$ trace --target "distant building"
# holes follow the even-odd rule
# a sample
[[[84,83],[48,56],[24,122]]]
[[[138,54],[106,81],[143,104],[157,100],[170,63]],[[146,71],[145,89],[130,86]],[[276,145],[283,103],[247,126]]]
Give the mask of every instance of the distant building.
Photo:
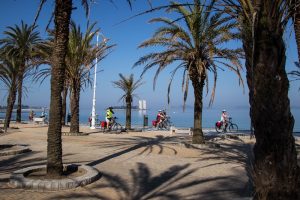
[[[146,104],[146,100],[139,100],[139,109],[142,110],[146,110],[147,108]]]

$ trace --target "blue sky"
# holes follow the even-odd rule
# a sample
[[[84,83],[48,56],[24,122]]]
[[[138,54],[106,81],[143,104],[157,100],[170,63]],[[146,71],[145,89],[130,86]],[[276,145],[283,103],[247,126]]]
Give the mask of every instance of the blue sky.
[[[111,82],[119,79],[118,73],[126,75],[133,73],[137,79],[140,75],[142,70],[142,66],[132,69],[132,65],[137,61],[139,57],[145,55],[151,49],[136,49],[139,44],[150,37],[158,26],[147,22],[152,18],[159,16],[169,16],[165,13],[161,12],[153,13],[134,18],[126,22],[116,25],[119,22],[135,14],[145,10],[150,7],[144,1],[140,0],[135,3],[131,11],[125,0],[115,0],[117,7],[110,3],[109,0],[97,0],[98,3],[92,5],[91,10],[90,21],[97,22],[98,26],[106,37],[110,39],[110,43],[117,45],[113,52],[104,60],[98,64],[98,69],[104,70],[97,74],[97,107],[102,108],[111,105],[118,105],[122,103],[118,101],[123,92],[113,87]],[[245,78],[245,73],[242,74],[245,82],[245,91],[243,94],[243,88],[239,86],[237,77],[227,69],[225,72],[219,72],[218,77],[216,96],[213,107],[218,108],[225,108],[239,106],[248,106],[248,91]],[[7,26],[12,26],[15,24],[20,24],[21,20],[27,23],[32,23],[38,7],[38,0],[2,0],[0,10],[0,37],[3,37],[3,32]],[[156,70],[149,70],[143,78],[145,84],[136,91],[137,95],[142,99],[146,99],[148,106],[157,108],[166,106],[167,102],[167,87],[170,76],[170,71],[173,69],[171,65],[170,68],[161,73],[157,82],[155,91],[153,91],[153,77]],[[27,94],[24,98],[24,104],[31,105],[48,106],[50,97],[50,80],[46,80],[42,85],[34,84],[27,80],[26,85],[28,90]],[[293,62],[297,60],[297,55],[294,36],[290,29],[286,35],[285,39],[287,43],[287,71],[295,70]],[[46,36],[45,27],[54,8],[54,1],[48,0],[42,11],[38,21],[39,30],[44,38]],[[181,90],[181,75],[179,72],[175,79],[171,92],[171,106],[181,106],[183,101],[183,94]],[[73,0],[77,8],[72,14],[72,18],[75,22],[80,24],[85,28],[87,19],[82,8],[79,4],[80,0]],[[292,106],[299,106],[299,92],[300,82],[291,82],[289,94]],[[92,103],[92,88],[87,88],[82,92],[80,104],[81,108],[90,108]],[[0,105],[6,104],[6,98],[7,92],[0,86]],[[190,87],[187,105],[193,105],[193,92],[192,87]],[[208,107],[209,95],[204,98],[204,106]],[[156,0],[154,5],[165,2],[165,0]]]

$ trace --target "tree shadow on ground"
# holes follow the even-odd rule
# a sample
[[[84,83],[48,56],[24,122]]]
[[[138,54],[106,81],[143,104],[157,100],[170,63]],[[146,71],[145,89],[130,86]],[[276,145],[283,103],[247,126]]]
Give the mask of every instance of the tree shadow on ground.
[[[31,166],[35,166],[45,164],[46,160],[46,158],[42,157],[36,157],[34,156],[40,152],[26,152],[28,153],[16,154],[18,155],[2,156],[0,158],[0,177],[1,175],[0,182],[0,188],[3,189],[7,189],[11,188],[8,186],[9,180],[11,173],[22,168],[25,168]]]
[[[34,152],[30,152],[14,155],[8,156],[4,156],[0,157],[0,172],[3,173],[10,173],[16,170],[27,167],[32,166],[40,165],[45,164],[46,160],[46,158],[44,157],[35,157],[36,154],[41,153],[36,151]]]
[[[21,132],[20,129],[10,128],[8,128],[7,132],[0,133],[0,137],[2,137],[12,134],[16,133]]]
[[[213,163],[202,166],[201,168],[205,168],[210,167],[215,165],[228,164],[236,164],[237,166],[241,166],[246,170],[248,179],[249,179],[246,185],[245,186],[245,190],[249,197],[253,190],[253,184],[251,176],[251,171],[253,158],[253,148],[252,144],[245,144],[244,141],[237,137],[238,138],[228,138],[223,141],[228,140],[226,141],[235,140],[239,142],[231,143],[219,142],[221,143],[220,148],[210,148],[204,149],[202,150],[204,154],[207,154],[214,155],[209,157],[207,156],[198,159],[196,162],[204,162],[209,160]],[[234,167],[233,170],[235,170]]]
[[[240,197],[240,190],[230,188],[232,183],[236,183],[236,179],[232,177],[211,177],[199,179],[194,174],[198,169],[194,168],[190,168],[190,164],[178,165],[171,166],[171,167],[157,175],[153,175],[151,171],[147,165],[143,163],[137,163],[137,169],[130,169],[130,178],[126,179],[117,174],[103,172],[101,179],[91,185],[77,191],[74,191],[67,194],[59,194],[50,198],[53,199],[92,199],[115,200],[140,200],[161,199],[170,200],[193,199],[204,199],[202,197],[210,197],[205,199],[224,199],[224,193],[228,192],[235,196]],[[199,190],[203,184],[205,188],[210,188],[212,194],[208,194],[208,190],[201,194]],[[228,187],[218,187],[225,183]]]
[[[8,173],[12,173],[14,171],[28,167],[43,165],[46,165],[47,159],[46,157],[37,157],[36,155],[42,152],[39,151],[29,152],[15,155],[5,156],[1,156],[0,159],[0,174]],[[65,157],[75,155],[73,154],[64,154],[64,159]]]
[[[158,154],[162,154],[164,150],[166,148],[172,151],[176,156],[177,152],[175,149],[165,145],[166,142],[170,142],[174,140],[172,137],[166,137],[159,135],[154,138],[150,137],[146,137],[138,136],[140,137],[122,138],[118,138],[114,140],[110,141],[104,141],[99,143],[99,142],[95,145],[94,146],[100,148],[98,149],[113,148],[111,147],[117,148],[113,151],[118,151],[118,152],[104,157],[100,159],[88,163],[88,165],[93,166],[94,166],[101,163],[116,157],[121,156],[132,151],[134,151],[138,149],[143,148],[142,151],[137,154],[138,155],[145,154],[143,153],[148,153],[148,154],[152,153],[154,148],[156,147],[159,149]]]

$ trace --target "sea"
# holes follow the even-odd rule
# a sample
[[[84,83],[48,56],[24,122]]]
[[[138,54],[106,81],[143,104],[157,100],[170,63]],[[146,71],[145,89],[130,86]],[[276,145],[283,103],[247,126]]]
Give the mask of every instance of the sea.
[[[193,127],[193,122],[194,112],[192,107],[188,107],[183,111],[182,107],[178,107],[174,108],[165,108],[167,114],[170,118],[173,126],[181,128],[188,128]],[[242,107],[240,108],[228,108],[227,111],[233,122],[238,125],[239,130],[250,130],[250,126],[251,122],[249,114],[249,108]],[[132,109],[132,126],[143,126],[144,124],[150,126],[152,125],[152,121],[155,120],[159,108],[155,108],[151,109],[144,110]],[[218,120],[220,120],[221,114],[222,109],[214,108],[203,108],[202,123],[203,128],[213,128]],[[294,130],[298,135],[300,132],[300,108],[292,108],[292,113],[295,119]],[[88,125],[88,119],[91,114],[91,109],[81,108],[80,111],[80,124],[84,125]],[[114,112],[118,122],[123,125],[125,124],[126,110],[124,109],[115,109]],[[96,109],[98,123],[105,120],[105,108]],[[29,110],[25,110],[22,114],[22,120],[27,121],[29,114]],[[38,116],[41,114],[42,110],[35,110],[36,116]],[[0,119],[5,117],[5,113],[4,112],[0,112]],[[15,119],[15,112],[12,113],[12,119]]]

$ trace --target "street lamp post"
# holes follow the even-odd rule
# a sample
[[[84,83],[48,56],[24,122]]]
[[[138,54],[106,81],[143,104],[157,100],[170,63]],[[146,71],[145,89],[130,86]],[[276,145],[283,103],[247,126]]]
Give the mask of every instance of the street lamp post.
[[[98,55],[96,55],[95,71],[94,78],[93,93],[93,97],[92,104],[93,102],[92,109],[92,118],[91,125],[90,129],[95,129],[96,127],[95,128],[96,120],[96,79],[97,71],[98,59]],[[96,37],[96,43],[98,49],[98,41],[99,37],[99,33],[97,30]]]

